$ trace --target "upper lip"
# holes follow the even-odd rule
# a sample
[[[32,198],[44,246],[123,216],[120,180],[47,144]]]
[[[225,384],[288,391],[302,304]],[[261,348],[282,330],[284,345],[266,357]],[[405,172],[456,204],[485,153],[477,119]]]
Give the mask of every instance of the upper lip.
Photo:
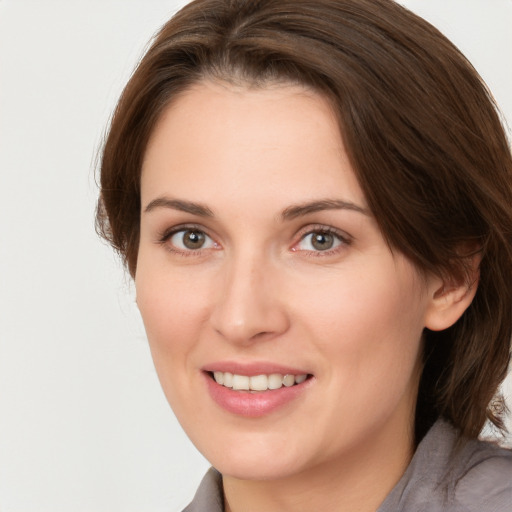
[[[311,374],[307,370],[280,364],[271,362],[248,362],[226,361],[219,361],[204,365],[201,369],[206,372],[213,372],[217,371],[224,372],[228,372],[234,374],[248,376],[253,376],[265,374],[300,375]]]

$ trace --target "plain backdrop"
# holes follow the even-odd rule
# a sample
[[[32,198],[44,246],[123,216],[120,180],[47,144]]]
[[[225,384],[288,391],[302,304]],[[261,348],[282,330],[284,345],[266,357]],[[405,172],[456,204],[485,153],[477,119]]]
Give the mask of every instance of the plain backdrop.
[[[97,150],[114,104],[151,36],[185,1],[151,0],[0,0],[0,512],[92,512],[179,511],[187,504],[208,465],[183,434],[163,396],[152,365],[142,325],[134,301],[133,286],[110,249],[96,238],[93,221],[97,191],[94,178]],[[512,0],[411,0],[402,2],[444,31],[466,54],[490,86],[507,119],[512,123]],[[511,394],[510,378],[504,391]]]

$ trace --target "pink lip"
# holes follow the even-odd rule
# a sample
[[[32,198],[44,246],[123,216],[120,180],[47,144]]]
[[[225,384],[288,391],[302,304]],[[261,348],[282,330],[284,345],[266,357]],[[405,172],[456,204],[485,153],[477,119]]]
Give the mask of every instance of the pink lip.
[[[201,369],[206,372],[215,372],[213,371],[229,372],[235,374],[250,376],[275,374],[278,373],[284,375],[290,374],[297,375],[307,374],[311,373],[304,369],[300,369],[268,362],[255,362],[247,363],[231,361],[225,361],[223,362],[216,362],[206,365]]]
[[[209,393],[213,400],[226,411],[243,417],[260,417],[271,413],[293,401],[309,388],[314,379],[309,378],[302,383],[289,387],[284,386],[278,389],[260,392],[236,391],[216,383],[208,372],[221,371],[250,376],[274,373],[300,375],[308,372],[278,365],[265,363],[243,364],[231,362],[233,363],[215,363],[204,368],[203,372]]]

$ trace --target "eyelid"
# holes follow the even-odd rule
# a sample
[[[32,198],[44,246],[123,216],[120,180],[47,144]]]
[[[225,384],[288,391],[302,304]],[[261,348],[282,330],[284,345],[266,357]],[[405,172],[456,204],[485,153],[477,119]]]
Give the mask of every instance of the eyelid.
[[[295,252],[304,252],[313,254],[317,256],[327,255],[335,253],[352,244],[354,238],[346,232],[328,225],[318,224],[308,225],[302,228],[297,234],[298,239],[292,246],[291,250]],[[327,249],[324,251],[319,251],[299,249],[297,247],[306,237],[315,233],[324,233],[335,236],[341,243],[341,244],[331,249]]]
[[[181,231],[191,230],[195,230],[203,232],[209,236],[203,226],[191,223],[185,223],[183,224],[179,224],[165,229],[159,232],[157,236],[157,242],[164,242],[168,240],[172,236],[177,233]]]
[[[215,241],[214,237],[209,234],[207,229],[200,225],[196,224],[185,223],[183,224],[175,225],[160,232],[157,237],[156,243],[160,244],[166,247],[167,250],[172,253],[188,256],[195,255],[208,250],[221,248],[219,243]],[[194,249],[187,249],[185,250],[168,243],[173,236],[181,232],[185,232],[188,231],[197,231],[202,233],[213,242],[214,247],[210,247]]]
[[[292,251],[297,252],[310,253],[316,256],[329,255],[338,252],[352,243],[354,238],[346,232],[332,226],[321,224],[310,224],[303,227],[297,232],[296,239],[291,248]],[[166,246],[170,252],[189,255],[193,255],[212,248],[204,248],[183,250],[175,246],[171,247],[167,244],[170,238],[181,231],[194,230],[199,231],[214,242],[214,249],[221,248],[220,244],[208,233],[208,229],[201,225],[193,223],[182,223],[184,224],[175,225],[160,232],[157,237],[156,243]],[[324,233],[332,235],[342,243],[335,247],[324,251],[299,249],[297,247],[306,237],[315,233]]]
[[[326,224],[308,224],[300,229],[296,235],[301,239],[307,235],[312,233],[319,232],[327,233],[332,234],[338,237],[342,240],[348,242],[353,240],[354,238],[349,234],[345,231]]]

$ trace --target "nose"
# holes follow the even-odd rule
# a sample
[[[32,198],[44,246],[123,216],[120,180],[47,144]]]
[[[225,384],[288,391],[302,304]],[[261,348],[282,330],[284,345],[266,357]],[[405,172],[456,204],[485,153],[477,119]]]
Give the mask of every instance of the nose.
[[[272,339],[285,332],[289,327],[289,318],[282,294],[282,287],[278,269],[252,255],[225,262],[225,268],[220,279],[221,285],[218,290],[217,300],[211,316],[211,323],[216,332],[229,342],[240,344],[249,344],[257,340]]]

